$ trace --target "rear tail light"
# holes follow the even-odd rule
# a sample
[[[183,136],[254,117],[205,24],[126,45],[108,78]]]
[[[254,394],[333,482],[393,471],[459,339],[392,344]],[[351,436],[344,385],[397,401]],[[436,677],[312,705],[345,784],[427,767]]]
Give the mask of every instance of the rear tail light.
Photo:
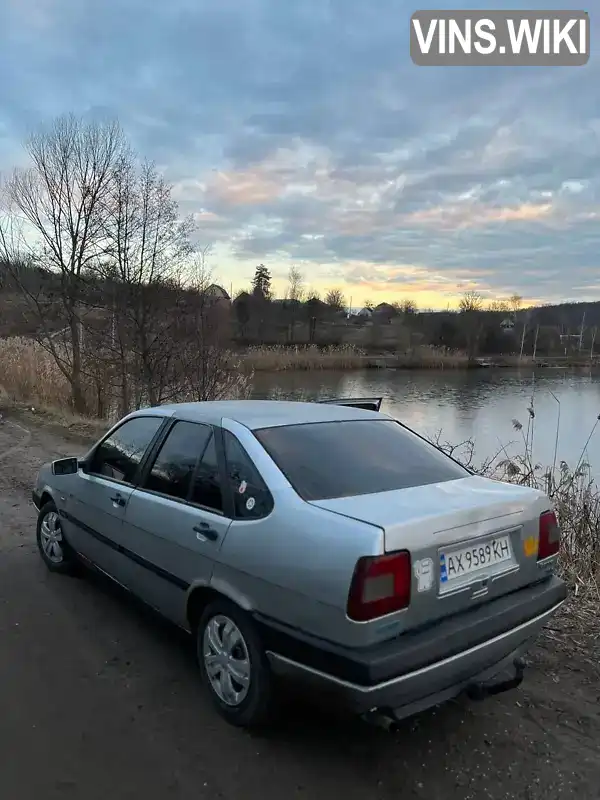
[[[348,598],[347,613],[349,618],[356,621],[369,621],[408,607],[411,593],[411,559],[408,551],[400,551],[389,555],[360,558],[356,565]]]
[[[558,554],[560,547],[560,539],[561,537],[560,530],[556,516],[552,510],[541,514],[539,521],[538,562]]]

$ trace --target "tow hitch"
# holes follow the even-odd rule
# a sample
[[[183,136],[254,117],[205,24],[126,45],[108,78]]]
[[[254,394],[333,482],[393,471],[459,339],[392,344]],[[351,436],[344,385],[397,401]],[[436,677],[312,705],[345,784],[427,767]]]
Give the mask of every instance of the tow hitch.
[[[482,700],[487,697],[499,694],[516,688],[522,683],[526,664],[522,658],[516,658],[513,663],[515,673],[513,677],[503,680],[499,680],[495,677],[488,681],[480,682],[474,682],[467,687],[467,694],[470,699],[475,700]]]

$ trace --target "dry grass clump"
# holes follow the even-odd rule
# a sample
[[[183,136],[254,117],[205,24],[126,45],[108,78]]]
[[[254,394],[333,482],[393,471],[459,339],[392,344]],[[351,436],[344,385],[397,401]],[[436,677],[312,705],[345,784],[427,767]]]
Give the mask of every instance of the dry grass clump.
[[[528,439],[526,434],[522,453],[508,457],[506,448],[501,448],[497,456],[476,467],[474,471],[489,477],[539,489],[551,497],[562,532],[561,548],[557,572],[567,581],[570,591],[568,600],[542,633],[554,650],[558,649],[568,657],[574,652],[587,653],[600,651],[600,616],[597,611],[600,604],[600,488],[591,474],[589,466],[581,457],[576,467],[570,467],[564,461],[550,468],[544,468],[532,462],[531,455],[531,428]],[[469,440],[456,447],[443,444],[441,448],[473,470],[473,442]],[[515,420],[517,431],[521,431],[520,424]]]
[[[255,370],[268,371],[326,369],[357,369],[365,366],[363,353],[351,345],[320,349],[315,346],[290,348],[282,347],[254,347],[242,353],[220,351],[214,354],[208,348],[204,366],[200,365],[194,375],[183,376],[176,386],[169,386],[169,400],[240,398],[247,397],[251,389],[252,375]],[[0,338],[0,391],[10,401],[57,409],[69,410],[71,406],[71,393],[69,384],[50,353],[36,341],[23,337]],[[95,408],[96,397],[90,381],[89,408]]]
[[[571,466],[557,457],[560,422],[560,402],[558,419],[555,431],[555,447],[553,465],[546,467],[536,462],[533,457],[536,415],[532,396],[525,427],[519,420],[513,420],[513,427],[520,440],[520,451],[515,455],[509,452],[509,445],[501,446],[496,454],[482,464],[475,463],[474,456],[475,447],[472,439],[455,446],[442,442],[439,433],[433,443],[479,474],[496,479],[531,487],[542,491],[551,498],[562,530],[561,551],[559,565],[560,572],[569,584],[575,596],[587,601],[582,607],[582,613],[597,616],[597,605],[600,600],[600,487],[593,476],[587,458],[587,446],[600,421],[600,417],[594,421],[582,452],[576,464]]]
[[[0,338],[0,398],[7,402],[34,407],[37,411],[52,410],[53,415],[63,413],[72,418],[71,388],[67,379],[61,371],[52,355],[36,341],[23,337]],[[183,373],[165,388],[161,402],[219,399],[238,399],[247,398],[251,392],[253,372],[242,364],[238,354],[207,347],[202,359],[189,359],[196,369]],[[106,397],[104,416],[110,419],[119,416],[117,408],[118,386],[111,387],[109,376],[111,371],[107,369],[107,377],[102,387]],[[97,408],[97,387],[90,376],[86,389],[89,410]],[[130,382],[132,395],[138,398],[141,405],[148,405],[147,399],[142,391],[137,391],[133,378]],[[92,370],[99,365],[90,364]]]
[[[337,370],[358,369],[365,366],[364,353],[360,350],[351,345],[334,346],[322,348],[313,345],[292,347],[276,346],[264,346],[248,348],[241,357],[245,368],[249,368],[255,371],[274,371],[325,369]]]
[[[0,383],[6,397],[11,401],[22,402],[38,405],[59,408],[69,407],[71,394],[68,382],[49,353],[35,341],[24,337],[0,338]]]

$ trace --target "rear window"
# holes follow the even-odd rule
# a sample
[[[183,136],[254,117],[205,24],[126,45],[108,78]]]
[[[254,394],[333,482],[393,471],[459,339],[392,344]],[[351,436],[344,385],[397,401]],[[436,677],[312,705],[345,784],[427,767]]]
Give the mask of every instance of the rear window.
[[[321,500],[383,492],[460,479],[470,475],[467,471],[433,446],[392,420],[355,420],[265,428],[255,431],[255,435],[301,497],[306,500]]]

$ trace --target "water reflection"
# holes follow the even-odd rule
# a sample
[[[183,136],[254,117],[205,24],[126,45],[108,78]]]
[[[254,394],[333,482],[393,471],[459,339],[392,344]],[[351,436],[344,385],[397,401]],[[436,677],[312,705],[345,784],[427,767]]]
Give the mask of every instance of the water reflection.
[[[559,406],[561,412],[558,456],[573,466],[578,460],[600,410],[600,379],[596,376],[549,371],[539,372],[534,379],[531,373],[502,370],[456,371],[413,371],[370,370],[346,373],[317,371],[307,372],[258,373],[255,377],[254,394],[255,398],[324,399],[338,397],[377,395],[384,397],[383,410],[406,423],[420,433],[431,436],[441,431],[445,441],[458,442],[471,437],[476,441],[476,456],[482,460],[497,452],[501,445],[506,445],[512,453],[520,451],[521,434],[513,429],[512,419],[518,419],[526,426],[528,415],[527,410],[533,394],[536,414],[535,422],[534,455],[539,462],[549,465],[552,461]],[[600,469],[600,436],[594,434],[588,446],[588,459]]]

